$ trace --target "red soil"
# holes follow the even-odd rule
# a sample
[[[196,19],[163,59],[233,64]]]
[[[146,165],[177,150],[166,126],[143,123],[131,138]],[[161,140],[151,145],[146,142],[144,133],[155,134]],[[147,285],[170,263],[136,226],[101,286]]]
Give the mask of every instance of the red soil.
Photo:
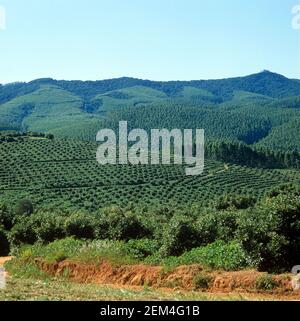
[[[258,277],[265,274],[254,270],[249,270],[233,272],[215,271],[211,272],[203,271],[203,268],[199,265],[179,266],[172,270],[168,271],[159,266],[141,265],[127,265],[115,266],[105,260],[99,265],[73,262],[66,260],[59,263],[51,264],[38,260],[36,261],[42,270],[54,276],[68,276],[72,281],[84,283],[111,284],[118,287],[129,286],[151,286],[157,288],[168,288],[186,290],[190,291],[194,289],[194,279],[196,275],[202,272],[211,277],[213,281],[210,286],[206,291],[212,293],[264,293],[255,289],[255,282]],[[273,278],[279,282],[279,287],[268,293],[276,296],[294,300],[300,300],[300,291],[293,291],[290,281],[292,276],[289,273],[284,275],[277,275]]]
[[[0,267],[2,267],[6,261],[8,261],[13,257],[0,257]]]

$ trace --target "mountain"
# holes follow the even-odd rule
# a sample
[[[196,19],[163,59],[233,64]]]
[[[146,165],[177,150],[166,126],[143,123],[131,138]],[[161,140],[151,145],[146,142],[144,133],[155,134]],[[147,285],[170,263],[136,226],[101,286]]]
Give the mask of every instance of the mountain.
[[[52,133],[56,136],[86,139],[94,139],[96,131],[105,126],[115,127],[119,120],[128,120],[132,125],[142,128],[157,128],[161,127],[172,128],[205,128],[208,138],[236,140],[249,144],[258,144],[263,140],[263,146],[273,147],[279,145],[273,142],[279,134],[283,141],[282,128],[287,131],[287,137],[299,138],[297,128],[300,109],[300,81],[267,71],[243,77],[213,80],[171,81],[166,82],[145,80],[125,77],[121,78],[97,81],[74,81],[56,80],[49,78],[39,79],[26,83],[14,83],[0,86],[0,130],[34,131]],[[298,150],[298,144],[289,141],[288,148]]]
[[[185,87],[191,87],[201,89],[211,94],[219,96],[219,98],[228,99],[235,90],[245,91],[272,97],[277,98],[300,95],[300,81],[295,79],[289,79],[279,74],[273,73],[269,71],[265,71],[244,77],[213,80],[172,81],[154,81],[138,79],[126,77],[114,79],[95,81],[74,81],[56,80],[49,78],[39,79],[26,83],[13,83],[5,85],[0,85],[0,103],[5,102],[17,96],[20,96],[35,91],[42,85],[52,85],[60,87],[77,95],[84,99],[89,100],[99,94],[103,94],[107,92],[135,86],[142,86],[147,87],[164,92],[168,97],[175,97],[181,94]]]

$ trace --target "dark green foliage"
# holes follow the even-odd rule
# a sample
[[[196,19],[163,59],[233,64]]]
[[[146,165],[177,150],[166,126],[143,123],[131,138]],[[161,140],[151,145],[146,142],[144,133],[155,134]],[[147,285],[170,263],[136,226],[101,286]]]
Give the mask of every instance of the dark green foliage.
[[[279,195],[287,195],[287,196],[291,194],[291,195],[298,196],[300,197],[300,187],[296,185],[292,184],[283,184],[285,185],[280,185],[274,188],[273,188],[269,191],[268,192],[266,196],[271,198],[276,197]]]
[[[52,134],[47,134],[44,136],[48,139],[53,140],[54,139],[54,135]]]
[[[200,81],[187,81],[157,82],[128,78],[123,78],[92,82],[74,81],[58,81],[51,79],[39,79],[29,83],[19,83],[0,86],[0,129],[27,130],[49,132],[54,133],[56,137],[67,137],[94,140],[97,131],[101,128],[110,126],[114,127],[119,120],[128,120],[134,128],[205,128],[207,138],[244,142],[248,144],[258,144],[269,150],[282,149],[288,152],[299,151],[298,140],[300,82],[269,72],[265,71],[260,73],[244,77],[218,80]],[[250,159],[236,155],[236,150],[231,148],[233,154],[230,158],[237,159],[241,162],[262,162],[263,156],[247,149]]]
[[[50,212],[42,210],[28,217],[19,217],[16,223],[10,231],[9,236],[10,241],[13,246],[23,244],[32,244],[39,240],[43,242],[50,242],[56,240],[54,239],[62,238],[66,236],[64,220],[62,216],[54,214]]]
[[[199,247],[194,248],[189,251],[184,252],[181,256],[170,256],[166,258],[162,258],[157,252],[154,256],[149,256],[146,260],[147,263],[156,264],[162,264],[166,266],[175,266],[182,265],[199,264],[209,268],[229,270],[239,270],[248,267],[252,267],[253,263],[251,259],[247,254],[239,242],[235,241],[227,243],[219,240],[205,246]]]
[[[197,231],[195,228],[193,220],[189,217],[180,215],[174,215],[165,228],[161,241],[162,243],[160,250],[161,255],[164,257],[175,255],[179,255],[188,250],[198,245],[199,239],[198,241],[198,236]]]
[[[15,211],[16,215],[28,215],[32,214],[34,209],[31,201],[27,199],[23,199],[19,201],[18,202],[16,206]]]
[[[0,104],[4,103],[18,96],[21,96],[29,93],[39,88],[38,84],[25,83],[19,82],[14,83],[5,85],[0,85]]]
[[[279,101],[275,101],[269,104],[273,107],[280,108],[300,108],[300,96],[292,96],[294,97],[290,97],[282,99]]]
[[[11,230],[9,234],[9,240],[12,248],[13,247],[18,246],[22,244],[34,244],[38,239],[35,231],[34,230],[32,224],[31,226],[31,221],[27,220],[23,220],[22,222],[20,221],[15,224]]]
[[[7,233],[1,225],[0,223],[0,256],[7,256],[9,252],[9,244],[7,236]]]
[[[141,260],[153,254],[158,251],[159,247],[159,244],[157,240],[147,239],[140,239],[136,240],[130,240],[126,243],[125,244],[125,249],[128,254],[134,258]]]
[[[217,237],[217,216],[215,211],[212,210],[208,213],[202,213],[199,217],[195,224],[195,228],[197,231],[199,245],[206,245],[215,241]]]
[[[256,202],[255,198],[251,196],[241,195],[224,195],[216,202],[216,206],[215,206],[217,210],[237,209],[246,209],[253,206]]]
[[[127,240],[145,237],[149,234],[149,232],[142,222],[140,218],[134,213],[130,211],[125,211],[118,207],[110,207],[112,208],[103,209],[97,218],[98,222],[99,234],[99,238],[104,239],[123,240]]]
[[[196,275],[193,280],[193,284],[195,289],[198,290],[204,290],[208,289],[213,282],[213,278],[211,276],[204,273],[199,273],[201,274]]]
[[[274,289],[279,286],[279,283],[271,276],[273,275],[266,274],[259,277],[255,280],[255,288],[259,290],[269,291]]]
[[[12,228],[14,221],[14,216],[15,216],[12,210],[8,208],[9,207],[5,204],[0,202],[0,226],[2,225],[5,230],[9,230]]]
[[[76,212],[69,215],[66,219],[65,224],[66,234],[69,236],[73,236],[77,238],[88,239],[92,239],[96,238],[97,234],[96,228],[95,228],[97,225],[97,221],[93,215],[89,215],[85,213],[81,212]]]
[[[280,271],[297,264],[297,253],[300,253],[300,198],[297,191],[294,195],[292,192],[287,195],[284,193],[267,199],[255,210],[245,212],[239,217],[237,232],[237,237],[242,243],[245,249],[258,263],[259,267],[263,270],[269,270]]]

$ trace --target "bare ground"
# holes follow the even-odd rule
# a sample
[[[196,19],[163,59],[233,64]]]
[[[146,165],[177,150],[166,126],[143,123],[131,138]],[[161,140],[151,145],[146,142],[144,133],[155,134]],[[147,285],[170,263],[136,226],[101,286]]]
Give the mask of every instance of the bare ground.
[[[42,261],[36,261],[42,270],[53,276],[68,276],[69,279],[78,283],[109,285],[119,289],[137,289],[145,286],[166,291],[178,291],[189,292],[195,290],[194,278],[201,273],[211,277],[213,281],[207,289],[205,289],[205,293],[217,297],[237,295],[247,296],[251,300],[255,299],[278,300],[300,300],[300,291],[293,291],[291,284],[291,274],[274,275],[274,279],[278,282],[278,287],[271,291],[258,291],[255,287],[255,280],[264,273],[253,270],[249,270],[233,272],[215,271],[206,271],[199,265],[180,266],[170,270],[166,270],[162,267],[139,264],[140,265],[127,265],[115,266],[105,260],[100,264],[96,265],[77,262],[72,262],[67,260],[54,264],[49,264]]]

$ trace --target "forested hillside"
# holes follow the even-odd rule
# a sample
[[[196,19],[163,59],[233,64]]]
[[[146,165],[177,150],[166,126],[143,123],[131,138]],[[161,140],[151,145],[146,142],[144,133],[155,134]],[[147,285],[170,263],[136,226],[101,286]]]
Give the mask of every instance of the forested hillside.
[[[299,151],[298,120],[300,116],[300,82],[268,71],[244,77],[216,80],[175,81],[163,82],[126,78],[98,81],[62,81],[50,79],[40,79],[27,83],[17,83],[0,86],[0,130],[10,130],[52,133],[57,137],[76,138],[87,140],[94,140],[96,132],[101,128],[109,126],[115,127],[119,120],[128,120],[131,127],[150,128],[205,128],[207,139],[218,139],[242,142],[251,145],[257,144],[261,148],[280,150],[287,152]]]

